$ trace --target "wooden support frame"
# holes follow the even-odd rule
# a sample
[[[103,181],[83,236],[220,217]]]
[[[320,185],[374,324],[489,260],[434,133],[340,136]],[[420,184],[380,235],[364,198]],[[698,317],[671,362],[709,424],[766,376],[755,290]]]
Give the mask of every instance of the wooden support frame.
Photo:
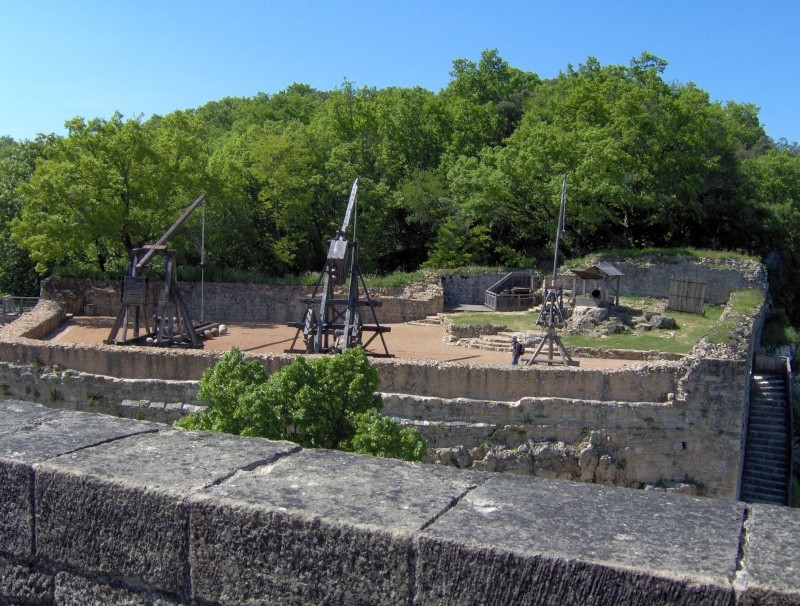
[[[123,279],[121,296],[122,304],[108,337],[104,342],[108,344],[125,345],[182,346],[194,348],[203,348],[203,343],[198,334],[199,329],[208,328],[212,325],[195,327],[191,319],[191,315],[178,285],[175,258],[175,251],[161,246],[146,246],[133,251],[130,274]],[[136,270],[141,259],[145,257],[149,260],[154,253],[164,257],[164,272],[162,284],[157,301],[150,301],[146,278],[136,275]],[[128,336],[129,329],[132,334]]]
[[[195,348],[204,347],[199,333],[217,326],[211,323],[194,324],[177,282],[176,251],[166,247],[166,242],[198,206],[205,203],[205,194],[201,194],[168,229],[155,244],[133,249],[128,274],[123,278],[120,309],[108,337],[104,343],[120,345],[141,344],[159,346],[181,346]],[[164,272],[160,290],[156,301],[151,302],[146,278],[140,274],[149,264],[154,254],[164,258]],[[129,329],[133,336],[127,337]]]
[[[357,241],[348,239],[351,220],[356,214],[358,178],[353,184],[342,224],[329,244],[328,253],[325,265],[311,297],[302,300],[307,306],[302,320],[287,324],[298,329],[286,353],[338,353],[355,346],[362,346],[370,356],[391,357],[383,334],[392,330],[379,324],[375,308],[382,304],[370,297],[360,266]],[[348,294],[346,299],[337,299],[334,292],[335,286],[346,282],[345,271],[349,274]],[[383,352],[371,352],[366,349],[378,336],[383,346]],[[375,324],[363,324],[363,309],[369,309]],[[297,349],[297,341],[302,333],[305,349]],[[363,332],[372,333],[367,342],[363,341]]]

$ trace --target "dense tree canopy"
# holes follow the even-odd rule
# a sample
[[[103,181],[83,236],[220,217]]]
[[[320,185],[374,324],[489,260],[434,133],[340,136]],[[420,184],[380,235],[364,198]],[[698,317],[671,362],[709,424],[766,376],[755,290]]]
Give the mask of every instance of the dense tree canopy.
[[[800,305],[791,288],[800,259],[796,236],[800,221],[800,151],[796,143],[769,140],[760,124],[757,108],[747,103],[716,103],[698,85],[665,81],[665,61],[646,52],[626,65],[602,65],[592,57],[548,80],[509,65],[495,50],[486,50],[478,60],[455,59],[448,86],[436,93],[418,87],[377,89],[347,81],[330,92],[295,83],[277,94],[212,101],[199,108],[150,118],[71,119],[67,135],[30,142],[0,141],[0,236],[0,290],[30,283],[30,258],[41,275],[53,271],[94,271],[116,276],[127,261],[130,249],[154,240],[202,190],[208,193],[206,263],[211,275],[223,280],[250,270],[273,276],[321,270],[328,241],[340,221],[353,178],[360,177],[357,225],[363,270],[374,273],[474,264],[528,266],[550,257],[562,177],[569,176],[567,253],[574,255],[607,248],[692,246],[719,249],[740,249],[768,260],[777,299],[800,321]],[[188,266],[198,263],[199,223],[193,218],[170,242]]]

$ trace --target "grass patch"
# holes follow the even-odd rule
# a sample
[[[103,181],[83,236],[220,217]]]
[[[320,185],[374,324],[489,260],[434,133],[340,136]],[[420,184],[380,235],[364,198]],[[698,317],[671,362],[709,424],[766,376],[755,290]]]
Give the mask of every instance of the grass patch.
[[[539,313],[538,311],[534,312],[522,311],[524,312],[461,312],[450,314],[447,316],[454,324],[461,325],[483,325],[504,326],[511,332],[520,332],[533,330],[537,328],[536,323]]]
[[[299,286],[314,287],[320,279],[320,272],[308,272],[304,274],[291,276],[270,276],[258,270],[227,269],[221,270],[207,269],[204,277],[207,282],[224,282],[258,284],[285,286]],[[384,276],[370,275],[365,275],[364,279],[368,288],[391,287],[403,286],[414,283],[426,282],[426,272],[421,270],[413,272],[396,272]],[[199,269],[192,267],[181,268],[179,270],[179,279],[192,282],[200,282],[200,277]]]
[[[723,311],[723,307],[705,305],[705,315],[671,311],[659,312],[675,320],[678,328],[671,330],[652,330],[648,332],[637,331],[601,337],[594,337],[586,335],[565,335],[562,340],[566,346],[648,351],[655,350],[667,353],[684,354],[688,353],[719,319]],[[655,300],[621,297],[620,302],[631,310],[650,311],[660,311],[652,308],[656,306]]]
[[[585,335],[560,335],[564,345],[572,347],[581,347],[646,351],[655,350],[667,353],[686,354],[718,323],[723,311],[723,307],[706,305],[704,316],[694,314],[664,310],[665,301],[648,297],[620,297],[620,305],[613,311],[623,317],[623,323],[632,324],[632,318],[642,315],[646,311],[659,313],[675,320],[678,328],[670,330],[635,331],[600,337]],[[469,312],[449,314],[448,318],[454,323],[460,325],[484,325],[505,326],[510,332],[543,331],[542,327],[535,325],[540,313],[536,310],[520,312]]]
[[[368,287],[373,288],[386,288],[404,286],[415,283],[427,282],[427,272],[421,271],[413,272],[397,272],[384,276],[374,276],[368,275],[364,278]]]
[[[757,257],[734,251],[720,251],[684,247],[680,248],[649,248],[627,249],[611,249],[595,252],[581,258],[565,261],[565,267],[574,267],[588,265],[599,261],[610,260],[629,259],[633,260],[648,257],[656,257],[663,262],[679,262],[685,259],[738,260],[757,260]]]
[[[728,304],[728,313],[711,327],[707,334],[709,342],[713,344],[733,344],[736,328],[748,317],[754,312],[756,308],[764,302],[764,293],[757,289],[746,289],[732,292]]]

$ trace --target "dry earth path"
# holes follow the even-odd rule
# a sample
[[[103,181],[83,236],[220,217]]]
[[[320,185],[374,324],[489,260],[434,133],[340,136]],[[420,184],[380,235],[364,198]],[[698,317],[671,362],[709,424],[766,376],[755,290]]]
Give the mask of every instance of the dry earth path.
[[[440,325],[390,324],[391,332],[385,334],[388,350],[395,358],[443,362],[450,362],[502,366],[510,365],[510,352],[501,352],[476,349],[450,344],[443,341],[444,331]],[[228,323],[228,335],[205,340],[205,349],[215,351],[226,351],[235,346],[246,353],[282,353],[291,346],[297,330],[282,324],[264,323]],[[114,319],[110,317],[79,317],[66,320],[61,326],[45,338],[50,341],[67,343],[102,344],[109,334]],[[619,368],[637,363],[629,360],[594,358],[575,358],[581,368]],[[370,346],[371,350],[383,352],[380,339],[376,338]],[[303,344],[301,336],[295,347],[302,348]]]

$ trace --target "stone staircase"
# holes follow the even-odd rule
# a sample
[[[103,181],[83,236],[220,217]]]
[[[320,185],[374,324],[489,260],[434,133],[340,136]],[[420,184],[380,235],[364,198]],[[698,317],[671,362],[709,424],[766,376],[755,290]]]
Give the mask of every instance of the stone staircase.
[[[422,319],[408,321],[407,323],[411,325],[420,326],[436,325],[437,326],[442,324],[442,318],[440,314],[430,315]]]
[[[476,349],[495,351],[503,351],[510,352],[512,338],[516,333],[500,333],[493,335],[483,335],[469,340],[467,346]]]
[[[741,493],[741,500],[753,503],[764,503],[780,505],[787,505],[790,460],[789,445],[789,413],[785,379],[779,374],[764,373],[753,375],[750,407]]]

